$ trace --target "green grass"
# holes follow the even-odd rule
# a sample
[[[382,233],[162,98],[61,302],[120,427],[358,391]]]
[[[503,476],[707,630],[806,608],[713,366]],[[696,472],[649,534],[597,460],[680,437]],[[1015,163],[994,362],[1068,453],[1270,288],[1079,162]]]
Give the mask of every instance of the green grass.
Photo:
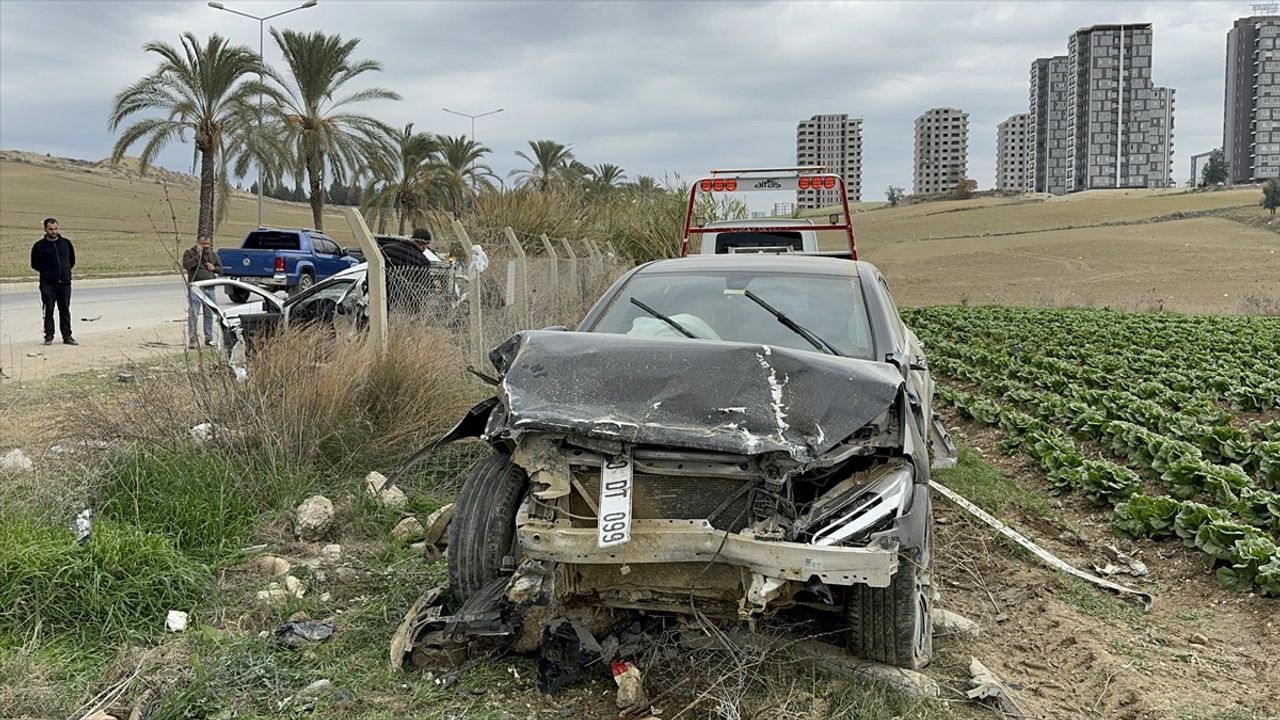
[[[1043,518],[1057,524],[1061,522],[1060,514],[1054,510],[1045,496],[1024,487],[992,465],[963,443],[956,442],[959,455],[958,464],[953,468],[935,471],[934,476],[936,480],[997,517],[1007,517],[1010,510],[1019,510],[1030,515]]]
[[[105,519],[94,520],[92,537],[85,545],[77,545],[71,528],[50,525],[9,509],[0,514],[0,637],[10,650],[30,639],[52,638],[74,641],[86,655],[94,655],[115,643],[154,636],[162,632],[167,611],[174,609],[189,610],[201,602],[212,586],[212,576],[206,565],[182,553],[170,538],[128,524]]]
[[[309,490],[307,479],[297,477],[264,463],[251,464],[213,453],[204,453],[189,447],[184,449],[144,448],[125,458],[105,473],[105,482],[100,491],[99,516],[168,537],[182,553],[206,563],[221,564],[234,560],[251,535],[256,521],[265,513],[283,507],[289,507]]]

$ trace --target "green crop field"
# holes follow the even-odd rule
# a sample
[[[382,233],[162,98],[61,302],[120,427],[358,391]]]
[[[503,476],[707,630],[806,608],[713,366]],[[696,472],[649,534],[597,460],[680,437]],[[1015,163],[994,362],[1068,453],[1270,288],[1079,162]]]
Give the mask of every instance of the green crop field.
[[[950,307],[909,311],[907,320],[928,346],[933,370],[943,380],[937,394],[964,416],[1002,430],[1001,451],[1030,455],[1059,492],[1079,492],[1100,505],[1113,506],[1113,530],[1125,537],[1175,538],[1206,553],[1223,585],[1280,596],[1280,422],[1280,318],[1226,317],[1114,312]]]

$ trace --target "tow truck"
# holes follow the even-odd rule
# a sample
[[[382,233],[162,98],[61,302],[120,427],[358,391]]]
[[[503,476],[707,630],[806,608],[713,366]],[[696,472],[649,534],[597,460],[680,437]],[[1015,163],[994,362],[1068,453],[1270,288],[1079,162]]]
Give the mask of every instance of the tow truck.
[[[709,176],[701,178],[690,186],[679,255],[754,252],[802,252],[858,259],[855,236],[848,199],[847,187],[842,175],[826,172],[825,166],[798,166],[792,167],[710,170]],[[695,206],[700,195],[736,192],[768,192],[810,190],[838,190],[841,212],[829,214],[826,224],[814,224],[810,221],[767,219],[756,222],[741,220],[695,224]],[[819,252],[816,246],[816,233],[822,231],[842,231],[847,235],[848,251]],[[691,239],[696,236],[704,240],[696,248],[692,247]],[[815,238],[811,246],[808,238]]]

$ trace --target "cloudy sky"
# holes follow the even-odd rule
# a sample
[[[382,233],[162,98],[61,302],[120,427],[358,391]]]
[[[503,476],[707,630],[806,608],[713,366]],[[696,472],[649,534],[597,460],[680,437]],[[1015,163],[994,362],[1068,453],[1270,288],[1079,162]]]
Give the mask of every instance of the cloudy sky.
[[[272,21],[280,26],[363,38],[356,54],[378,60],[385,68],[372,81],[400,92],[404,101],[370,103],[364,110],[396,126],[413,121],[417,128],[444,134],[470,133],[470,121],[442,112],[442,106],[475,114],[502,106],[504,113],[477,121],[476,136],[495,151],[490,164],[502,175],[524,163],[512,154],[530,139],[547,138],[570,144],[583,163],[618,163],[630,174],[697,176],[712,167],[794,164],[796,122],[817,113],[846,113],[864,119],[864,199],[881,199],[888,184],[911,186],[912,120],[929,107],[953,105],[970,112],[970,173],[983,188],[993,184],[996,125],[1011,114],[1027,111],[1029,65],[1035,57],[1065,54],[1068,34],[1078,27],[1098,23],[1145,22],[1154,23],[1154,81],[1176,89],[1175,178],[1185,181],[1189,156],[1221,145],[1225,36],[1235,19],[1253,13],[1248,2],[909,2],[674,2],[458,2],[320,0],[318,5]],[[256,50],[258,23],[187,0],[114,1],[0,0],[0,147],[95,159],[107,156],[112,140],[105,123],[112,94],[155,67],[141,45],[154,39],[177,43],[180,32],[221,33]],[[226,0],[226,6],[261,16],[287,9],[298,2]],[[191,170],[191,148],[172,147],[161,160],[169,168]],[[267,60],[280,61],[268,34]]]

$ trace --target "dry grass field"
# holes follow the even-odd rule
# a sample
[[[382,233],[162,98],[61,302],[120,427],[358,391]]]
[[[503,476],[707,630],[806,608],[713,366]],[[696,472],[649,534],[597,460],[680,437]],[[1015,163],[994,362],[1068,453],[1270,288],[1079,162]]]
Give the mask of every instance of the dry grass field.
[[[966,302],[1062,306],[1107,306],[1119,309],[1166,309],[1190,312],[1280,312],[1280,235],[1258,203],[1260,191],[1252,187],[1212,192],[1164,191],[1092,191],[1066,196],[981,197],[889,207],[880,201],[855,204],[855,224],[861,256],[882,267],[904,305]],[[29,278],[26,256],[44,215],[58,216],[65,233],[76,241],[81,277],[163,272],[173,268],[175,214],[179,248],[193,240],[197,193],[193,178],[168,171],[141,180],[126,168],[11,151],[0,152],[0,278]],[[256,222],[255,198],[237,192],[228,221],[218,228],[215,247],[233,247]],[[311,225],[309,208],[303,204],[267,200],[266,224],[296,228]],[[342,244],[353,242],[345,219],[335,209],[327,214],[326,229]],[[825,247],[840,248],[844,240],[833,233],[819,240]]]
[[[123,168],[110,168],[101,164],[9,151],[0,152],[0,278],[32,278],[27,262],[31,244],[41,236],[41,220],[48,216],[58,217],[62,232],[75,242],[79,277],[130,275],[170,271],[175,266],[175,219],[180,250],[194,242],[199,189],[191,177],[162,170],[143,179]],[[227,220],[216,231],[214,247],[237,247],[247,231],[256,225],[256,196],[236,192]],[[310,206],[267,199],[264,209],[265,223],[270,226],[311,227]],[[353,239],[345,219],[335,210],[326,216],[326,230],[342,245]]]

